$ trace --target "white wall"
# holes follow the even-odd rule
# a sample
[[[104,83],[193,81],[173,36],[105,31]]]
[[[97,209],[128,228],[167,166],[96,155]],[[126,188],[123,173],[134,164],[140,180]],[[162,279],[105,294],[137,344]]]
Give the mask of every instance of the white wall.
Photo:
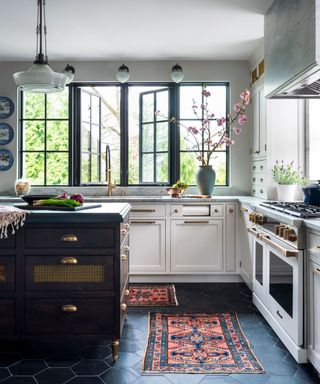
[[[230,81],[231,101],[231,108],[238,99],[240,92],[249,86],[250,81],[248,63],[244,61],[188,61],[179,63],[183,68],[185,75],[184,81]],[[15,140],[5,147],[14,153],[15,159],[14,165],[10,170],[0,173],[0,194],[13,193],[13,186],[17,173],[17,93],[12,74],[17,71],[26,70],[32,64],[29,62],[0,62],[0,95],[9,97],[14,101],[16,108],[13,116],[0,122],[8,122],[15,130]],[[249,122],[242,131],[231,151],[231,165],[230,169],[231,179],[231,186],[227,188],[216,188],[214,194],[227,195],[250,194],[250,155],[251,115],[249,111]],[[170,71],[175,62],[167,61],[151,62],[126,62],[130,69],[130,81],[170,81]],[[88,62],[68,62],[76,68],[75,81],[115,81],[115,74],[121,62]],[[67,62],[51,62],[53,69],[57,71],[62,71]]]

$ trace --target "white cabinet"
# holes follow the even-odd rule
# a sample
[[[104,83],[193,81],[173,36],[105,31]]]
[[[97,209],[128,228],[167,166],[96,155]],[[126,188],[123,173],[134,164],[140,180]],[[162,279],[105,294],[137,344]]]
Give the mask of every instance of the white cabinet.
[[[265,157],[266,153],[266,134],[265,111],[265,107],[266,103],[264,93],[264,85],[263,81],[259,81],[259,83],[254,86],[252,90],[252,94],[251,98],[252,104],[252,125],[253,123],[252,132],[252,154],[254,158],[258,158]]]
[[[320,373],[320,298],[320,233],[313,233],[309,231],[307,235],[308,251],[307,295],[307,323],[308,355],[308,359]]]
[[[171,271],[178,272],[209,273],[223,270],[223,220],[213,219],[186,219],[182,220],[171,220]]]
[[[130,219],[130,273],[150,273],[165,272],[166,268],[166,232],[165,234],[166,222],[164,219],[139,219]]]
[[[250,225],[249,217],[250,211],[249,207],[244,206],[240,206],[240,221],[239,230],[240,252],[240,274],[243,279],[250,289],[252,290],[252,275],[253,257],[252,250],[253,244],[253,240],[252,236],[248,233],[247,229]]]

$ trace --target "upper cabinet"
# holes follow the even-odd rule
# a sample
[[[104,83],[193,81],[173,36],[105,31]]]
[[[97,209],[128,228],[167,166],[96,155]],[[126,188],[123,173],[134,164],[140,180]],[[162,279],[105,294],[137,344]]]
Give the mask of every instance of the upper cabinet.
[[[260,158],[264,158],[266,155],[266,135],[265,112],[264,82],[263,78],[260,78],[257,83],[253,85],[252,90],[252,121],[253,125],[252,130],[252,147],[251,149],[253,159]]]

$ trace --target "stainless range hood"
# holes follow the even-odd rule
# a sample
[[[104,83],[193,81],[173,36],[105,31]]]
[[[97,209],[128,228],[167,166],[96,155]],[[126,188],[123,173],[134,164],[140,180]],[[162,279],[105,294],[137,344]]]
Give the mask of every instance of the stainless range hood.
[[[265,76],[266,98],[320,98],[320,0],[275,0],[265,15]]]

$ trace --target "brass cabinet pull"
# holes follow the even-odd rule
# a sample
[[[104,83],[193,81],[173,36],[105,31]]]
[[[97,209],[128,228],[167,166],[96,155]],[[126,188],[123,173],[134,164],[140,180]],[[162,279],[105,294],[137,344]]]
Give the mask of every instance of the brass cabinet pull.
[[[319,252],[320,252],[320,245],[317,245],[316,247],[316,251]]]
[[[187,220],[183,222],[186,224],[209,224],[209,221],[199,221]]]
[[[243,207],[242,207],[239,209],[243,212],[248,212],[248,209]]]
[[[248,232],[257,238],[259,238],[260,235],[259,234],[256,229],[257,228],[252,227],[248,227],[247,229],[247,233]]]
[[[140,212],[146,213],[150,212],[149,213],[157,211],[154,209],[131,209],[131,212],[136,212],[136,213]]]
[[[262,177],[261,179],[260,177],[260,181],[262,184],[264,179]]]
[[[62,308],[61,308],[63,312],[73,313],[78,311],[78,309],[75,305],[69,304],[67,305],[63,305]]]
[[[127,255],[123,254],[121,254],[120,257],[121,261],[126,261],[127,259]]]
[[[175,209],[174,212],[177,213],[180,211],[177,209]]]
[[[314,271],[314,273],[318,274],[319,276],[320,274],[320,269],[318,268],[317,267]]]
[[[129,223],[125,223],[123,226],[124,228],[128,230],[130,226]]]
[[[234,211],[233,207],[232,209],[231,207],[229,210],[229,213],[233,213]]]
[[[130,292],[129,289],[126,289],[124,292],[125,295],[128,296]]]
[[[129,252],[130,247],[127,245],[124,247],[124,250],[127,252]]]
[[[120,306],[121,310],[125,311],[127,307],[128,306],[124,303],[121,303]]]
[[[78,262],[78,260],[74,257],[64,257],[63,259],[62,257],[61,264],[77,264]]]
[[[139,220],[141,221],[131,221],[131,224],[154,224],[157,222],[153,221],[143,221]]]
[[[263,189],[260,189],[260,193],[263,193]]]
[[[70,242],[74,242],[78,241],[78,237],[76,235],[72,234],[65,234],[67,235],[63,235],[61,238],[61,241]]]
[[[260,236],[263,242],[269,245],[278,251],[283,255],[287,257],[297,257],[299,253],[299,251],[297,250],[289,250],[281,246],[270,239],[270,236],[264,234]]]
[[[217,213],[220,211],[216,208],[215,210],[214,208],[214,212]]]
[[[127,230],[123,228],[122,230],[121,228],[121,235],[123,235],[123,236],[127,234]]]

